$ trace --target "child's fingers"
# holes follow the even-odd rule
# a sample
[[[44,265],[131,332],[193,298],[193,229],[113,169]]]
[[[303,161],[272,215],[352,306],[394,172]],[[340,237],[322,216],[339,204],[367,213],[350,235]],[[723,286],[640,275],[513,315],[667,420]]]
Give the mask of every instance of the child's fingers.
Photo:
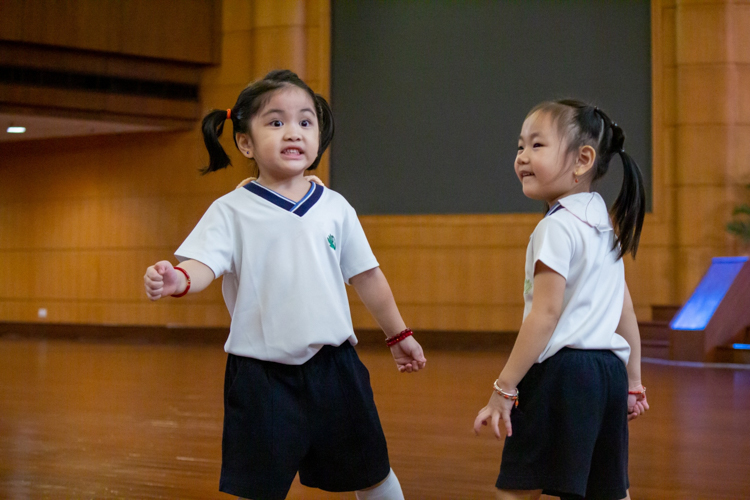
[[[237,189],[240,188],[254,180],[255,180],[255,177],[250,177],[243,180],[237,185]]]
[[[161,276],[162,276],[168,272],[173,268],[172,264],[168,261],[161,261],[156,263],[153,267],[156,272]]]
[[[486,406],[480,411],[475,419],[474,426],[474,432],[478,435],[480,431],[482,426],[487,426],[487,419],[489,416],[490,412]]]
[[[321,186],[325,186],[325,185],[317,176],[313,175],[308,175],[304,177],[306,178],[306,179],[315,183]]]
[[[161,283],[146,283],[145,290],[147,295],[150,300],[156,300],[161,298],[163,288]]]
[[[157,270],[156,266],[150,266],[147,270],[144,278],[147,282],[149,280],[153,282],[159,282],[163,281],[163,273],[161,273]]]
[[[505,426],[507,435],[510,436],[512,435],[512,428],[510,416],[510,410],[504,410],[503,415],[503,419]]]
[[[163,278],[154,267],[156,266],[150,266],[147,270],[144,276],[144,285],[147,296],[151,301],[161,298],[163,287]]]
[[[493,431],[497,439],[502,439],[502,435],[500,431],[499,424],[499,422],[501,418],[501,414],[497,411],[493,411],[492,413],[492,417],[491,422]]]

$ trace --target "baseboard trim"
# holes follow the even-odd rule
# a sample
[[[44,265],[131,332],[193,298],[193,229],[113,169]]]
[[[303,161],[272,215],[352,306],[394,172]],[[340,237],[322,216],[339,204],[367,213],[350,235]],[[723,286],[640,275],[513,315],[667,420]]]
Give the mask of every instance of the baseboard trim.
[[[228,334],[228,327],[196,327],[174,326],[44,323],[36,322],[0,322],[0,339],[32,339],[65,340],[88,342],[157,343],[195,343],[224,345]],[[490,351],[509,350],[515,341],[518,332],[467,332],[420,330],[414,334],[425,350],[476,351]],[[385,336],[381,330],[357,329],[356,333],[359,341],[358,348],[385,348]]]
[[[511,349],[517,336],[517,332],[509,332],[499,331],[495,332],[453,331],[420,330],[415,331],[414,336],[425,350],[462,351],[502,351]],[[379,330],[361,330],[357,329],[356,334],[358,338],[360,347],[365,348],[385,346],[385,334]]]
[[[30,339],[69,340],[95,342],[153,343],[219,343],[223,346],[228,334],[228,327],[202,327],[198,328],[145,325],[70,324],[64,323],[19,323],[0,322],[0,337],[15,339]]]

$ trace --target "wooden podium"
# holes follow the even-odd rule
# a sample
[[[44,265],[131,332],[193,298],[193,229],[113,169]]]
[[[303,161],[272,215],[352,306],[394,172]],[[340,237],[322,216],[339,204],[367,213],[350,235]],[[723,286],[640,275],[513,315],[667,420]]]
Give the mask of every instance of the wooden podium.
[[[750,323],[750,264],[748,257],[719,257],[713,259],[710,267],[689,299],[670,322],[670,359],[692,361],[717,361],[716,348],[730,344]]]

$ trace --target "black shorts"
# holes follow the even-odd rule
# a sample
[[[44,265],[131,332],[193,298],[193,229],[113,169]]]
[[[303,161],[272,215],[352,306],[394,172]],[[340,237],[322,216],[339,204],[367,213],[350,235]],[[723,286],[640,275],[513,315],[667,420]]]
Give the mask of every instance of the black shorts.
[[[340,346],[325,346],[311,359],[302,365],[287,365],[229,354],[226,368],[224,397],[225,409],[220,490],[226,493],[256,500],[285,498],[298,470],[302,484],[333,492],[358,490],[370,487],[385,479],[390,471],[386,442],[374,402],[368,371],[359,359],[354,349],[348,341]]]
[[[627,372],[624,363],[609,350],[582,350],[565,348],[540,364],[534,364],[519,384],[519,406],[511,411],[512,436],[506,438],[496,488],[511,490],[543,490],[545,494],[558,496],[564,499],[623,499],[629,487],[628,474]]]

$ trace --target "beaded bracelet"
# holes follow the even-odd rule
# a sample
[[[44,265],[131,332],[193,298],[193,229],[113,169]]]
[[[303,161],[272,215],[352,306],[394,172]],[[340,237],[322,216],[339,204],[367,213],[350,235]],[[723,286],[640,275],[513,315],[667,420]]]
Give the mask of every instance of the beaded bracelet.
[[[388,338],[385,341],[388,347],[391,347],[402,341],[413,334],[413,330],[407,328],[398,334]]]
[[[494,389],[497,394],[506,399],[510,400],[514,402],[516,407],[518,407],[519,390],[517,388],[515,394],[511,394],[506,392],[498,386],[498,381],[496,380],[493,384]]]
[[[628,394],[631,395],[645,395],[646,391],[646,387],[644,386],[642,386],[642,390],[640,391],[630,391],[629,389]]]
[[[173,268],[183,273],[185,276],[187,281],[187,285],[184,291],[178,294],[174,294],[170,296],[177,298],[178,298],[183,296],[187,294],[191,286],[191,279],[189,275],[183,268],[176,266]]]

